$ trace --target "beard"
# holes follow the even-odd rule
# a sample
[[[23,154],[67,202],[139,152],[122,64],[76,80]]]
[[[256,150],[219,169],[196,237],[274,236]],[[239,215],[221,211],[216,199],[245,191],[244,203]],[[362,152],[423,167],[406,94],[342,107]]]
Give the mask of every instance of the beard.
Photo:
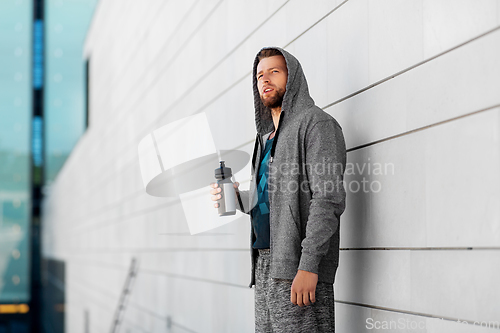
[[[273,95],[268,97],[265,99],[263,99],[261,94],[261,100],[264,105],[265,106],[271,109],[279,107],[282,105],[283,99],[285,93],[285,89],[280,88],[276,87],[274,90]]]

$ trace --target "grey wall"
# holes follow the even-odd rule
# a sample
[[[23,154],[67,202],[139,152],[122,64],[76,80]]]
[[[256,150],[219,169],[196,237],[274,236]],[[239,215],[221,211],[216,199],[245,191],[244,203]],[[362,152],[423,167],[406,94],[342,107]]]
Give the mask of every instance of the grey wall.
[[[66,262],[66,331],[83,332],[86,324],[93,333],[109,330],[132,258],[138,259],[138,270],[123,317],[121,332],[253,332],[253,290],[247,287],[250,278],[249,221],[246,217],[204,234],[190,236],[179,198],[154,198],[144,192],[136,147],[143,137],[160,126],[203,111],[211,121],[213,137],[219,149],[241,149],[251,154],[255,132],[250,72],[254,55],[264,45],[282,46],[301,60],[315,103],[338,120],[344,129],[351,168],[345,175],[348,187],[347,208],[341,220],[341,259],[335,287],[337,332],[355,333],[373,331],[385,324],[400,325],[393,332],[491,332],[482,326],[500,327],[499,253],[500,233],[500,148],[500,1],[407,0],[290,1],[162,1],[100,0],[86,41],[85,56],[91,58],[90,126],[63,167],[46,200],[43,237],[45,257]],[[249,184],[249,172],[237,174],[243,188]]]

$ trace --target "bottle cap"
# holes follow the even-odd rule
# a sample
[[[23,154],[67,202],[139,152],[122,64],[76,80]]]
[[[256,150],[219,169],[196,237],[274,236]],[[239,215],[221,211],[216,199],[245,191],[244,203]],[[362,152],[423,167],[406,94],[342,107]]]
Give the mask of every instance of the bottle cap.
[[[231,168],[227,167],[225,167],[224,161],[220,161],[220,167],[216,169],[215,170],[215,178],[218,180],[222,180],[227,178],[231,178],[232,174],[232,172]]]

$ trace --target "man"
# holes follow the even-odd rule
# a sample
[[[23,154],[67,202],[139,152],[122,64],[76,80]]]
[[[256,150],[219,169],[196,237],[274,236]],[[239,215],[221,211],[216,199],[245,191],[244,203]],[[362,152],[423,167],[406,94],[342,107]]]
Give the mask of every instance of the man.
[[[309,94],[305,76],[297,59],[280,47],[262,48],[255,58],[253,69],[254,102],[257,133],[252,161],[252,179],[250,191],[238,191],[238,182],[235,186],[243,204],[242,211],[251,215],[252,279],[249,287],[255,285],[255,320],[256,332],[334,332],[334,316],[333,285],[338,264],[340,217],[345,208],[345,193],[343,180],[346,158],[345,144],[341,128],[335,119],[315,105]],[[220,188],[213,183],[212,200],[221,200]]]

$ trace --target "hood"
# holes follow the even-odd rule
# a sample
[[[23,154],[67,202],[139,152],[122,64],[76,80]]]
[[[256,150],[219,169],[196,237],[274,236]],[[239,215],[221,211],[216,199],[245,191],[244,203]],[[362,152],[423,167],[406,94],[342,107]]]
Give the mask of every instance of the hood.
[[[286,119],[282,120],[286,123],[286,121],[293,118],[298,112],[305,112],[314,105],[314,101],[309,94],[307,82],[301,66],[298,60],[292,55],[286,51],[278,47],[265,47],[260,50],[269,49],[277,49],[284,57],[286,62],[288,73],[288,77],[286,85],[286,91],[283,98],[282,111],[286,113]],[[270,109],[262,104],[257,86],[256,70],[259,62],[257,54],[254,61],[253,70],[253,85],[254,97],[255,117],[256,129],[258,134],[263,135],[273,131],[274,127]]]

